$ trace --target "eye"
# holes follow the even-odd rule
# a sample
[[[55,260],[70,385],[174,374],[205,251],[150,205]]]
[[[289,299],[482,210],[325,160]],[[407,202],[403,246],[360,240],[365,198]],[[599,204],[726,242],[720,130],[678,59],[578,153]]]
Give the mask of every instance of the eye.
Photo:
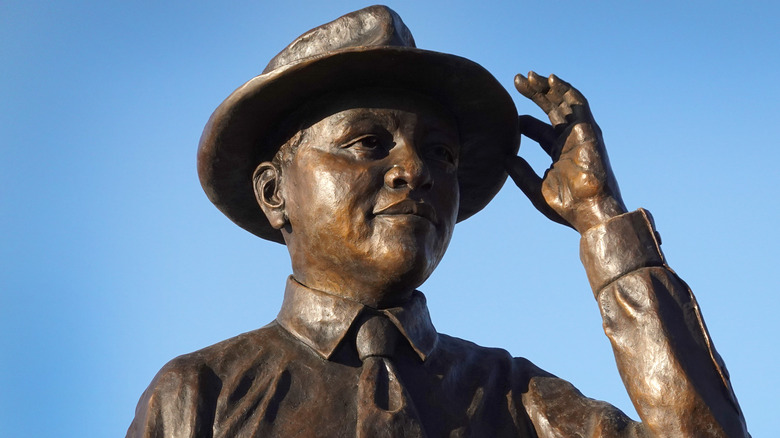
[[[445,143],[433,143],[426,149],[428,150],[427,155],[431,158],[437,161],[443,162],[448,164],[457,165],[457,158],[455,153],[452,147]]]
[[[341,149],[349,153],[359,159],[379,159],[387,155],[392,143],[392,139],[386,139],[380,134],[371,133],[357,136],[342,144]]]
[[[349,142],[342,147],[347,148],[356,148],[369,151],[377,150],[382,147],[382,143],[378,136],[374,135],[365,135],[357,138]]]

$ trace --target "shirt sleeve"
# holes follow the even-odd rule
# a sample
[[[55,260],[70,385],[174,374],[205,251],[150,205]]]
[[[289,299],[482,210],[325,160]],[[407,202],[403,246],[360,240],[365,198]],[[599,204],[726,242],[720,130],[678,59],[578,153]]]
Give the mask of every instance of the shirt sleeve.
[[[660,247],[660,239],[649,212],[641,209],[616,217],[582,235],[580,254],[602,315],[604,330],[612,345],[619,371],[629,394],[643,422],[641,427],[648,436],[681,437],[749,437],[742,413],[733,392],[726,367],[714,347],[695,298],[689,288],[668,266]]]
[[[140,399],[136,409],[135,416],[126,434],[126,438],[191,438],[211,436],[214,418],[213,404],[218,392],[219,384],[218,380],[211,370],[204,366],[194,367],[181,358],[177,358],[165,365],[158,373]]]

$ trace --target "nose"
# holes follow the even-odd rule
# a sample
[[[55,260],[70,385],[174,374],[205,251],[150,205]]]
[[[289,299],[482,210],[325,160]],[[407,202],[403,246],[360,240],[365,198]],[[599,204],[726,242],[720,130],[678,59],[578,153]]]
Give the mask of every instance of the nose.
[[[397,189],[407,187],[410,189],[430,189],[434,183],[427,165],[421,158],[416,150],[411,144],[405,142],[403,143],[397,143],[392,149],[390,155],[392,159],[392,164],[385,174],[385,185],[390,188]]]

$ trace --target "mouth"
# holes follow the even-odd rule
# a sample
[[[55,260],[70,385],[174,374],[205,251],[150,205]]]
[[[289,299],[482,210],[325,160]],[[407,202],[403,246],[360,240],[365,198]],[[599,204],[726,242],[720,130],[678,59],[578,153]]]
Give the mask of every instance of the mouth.
[[[436,212],[434,208],[430,204],[409,199],[405,199],[387,206],[375,209],[372,213],[376,216],[384,215],[389,216],[414,216],[426,219],[434,224],[438,223]]]

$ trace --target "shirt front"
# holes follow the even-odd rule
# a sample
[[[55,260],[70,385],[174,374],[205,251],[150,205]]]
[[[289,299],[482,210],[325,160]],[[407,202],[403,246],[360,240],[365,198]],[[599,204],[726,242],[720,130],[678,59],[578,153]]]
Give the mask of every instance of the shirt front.
[[[142,398],[127,436],[204,437],[343,437],[354,436],[356,428],[356,393],[361,364],[354,347],[354,324],[365,308],[360,304],[307,288],[289,278],[283,305],[276,321],[263,328],[249,332],[171,361],[158,374]],[[393,357],[398,373],[418,412],[427,436],[534,436],[527,417],[523,413],[520,390],[530,375],[545,374],[523,359],[514,359],[504,350],[483,348],[469,342],[436,333],[430,319],[423,294],[417,291],[406,306],[383,310],[405,338]]]

